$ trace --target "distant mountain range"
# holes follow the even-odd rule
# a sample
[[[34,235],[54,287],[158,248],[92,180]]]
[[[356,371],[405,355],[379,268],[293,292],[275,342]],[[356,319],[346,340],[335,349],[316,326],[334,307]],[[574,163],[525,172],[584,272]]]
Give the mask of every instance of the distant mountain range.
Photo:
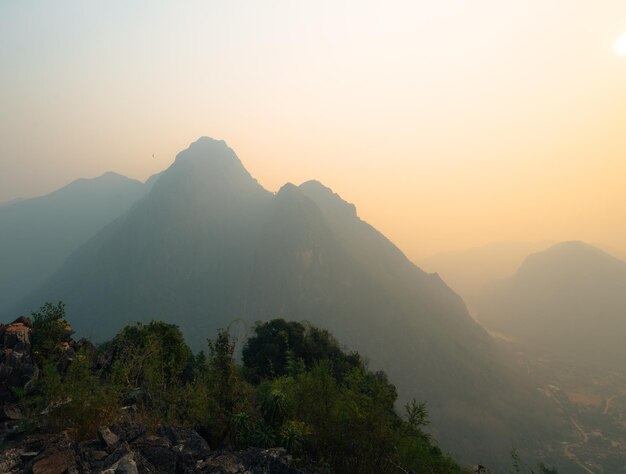
[[[436,272],[456,291],[461,295],[473,314],[478,302],[486,286],[496,280],[512,276],[527,255],[546,249],[555,242],[545,241],[539,242],[496,242],[476,247],[461,250],[439,253],[421,260],[417,262],[420,267],[431,272]]]
[[[108,173],[93,179],[80,179],[48,195],[31,199],[18,199],[0,206],[0,314],[12,307],[20,300],[40,286],[44,281],[60,268],[69,255],[106,225],[125,212],[144,195],[149,187],[139,182],[114,173]]]
[[[574,241],[558,244],[526,258],[513,277],[493,284],[485,290],[480,299],[478,319],[489,328],[524,342],[528,342],[552,352],[574,358],[581,362],[606,365],[622,368],[626,359],[626,345],[623,340],[626,333],[626,263],[593,246],[582,242]]]
[[[223,142],[203,137],[179,154],[172,166],[161,174],[143,197],[140,183],[118,218],[109,213],[110,222],[70,255],[61,269],[5,314],[8,319],[39,306],[43,301],[66,301],[69,318],[79,334],[99,341],[112,337],[126,322],[156,319],[177,323],[194,350],[206,349],[206,338],[239,319],[249,327],[256,321],[280,317],[325,326],[343,342],[370,358],[372,367],[386,370],[398,387],[402,402],[414,398],[427,401],[437,439],[460,459],[497,466],[506,466],[511,446],[532,448],[556,430],[547,408],[517,368],[483,328],[470,317],[462,300],[435,274],[429,274],[412,264],[396,246],[358,216],[355,207],[315,180],[299,185],[287,184],[277,193],[268,192],[250,175],[232,150]]]

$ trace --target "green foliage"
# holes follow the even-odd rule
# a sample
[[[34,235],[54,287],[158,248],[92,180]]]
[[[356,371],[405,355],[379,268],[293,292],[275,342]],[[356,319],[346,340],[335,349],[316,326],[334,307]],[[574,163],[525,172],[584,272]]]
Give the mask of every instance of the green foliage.
[[[403,420],[395,413],[396,390],[383,372],[370,372],[357,354],[345,354],[327,332],[280,320],[256,325],[255,334],[248,341],[243,351],[245,374],[252,380],[267,380],[258,386],[259,407],[262,418],[255,426],[251,442],[258,446],[264,446],[273,438],[293,454],[328,466],[333,472],[350,473],[371,473],[398,472],[399,468],[418,472],[453,473],[462,471],[454,461],[444,455],[422,429],[429,423],[425,404],[414,402],[406,406],[407,420]],[[300,367],[293,371],[297,360]]]
[[[401,423],[400,429],[398,430],[397,447],[399,457],[405,465],[412,466],[415,472],[460,472],[458,465],[450,458],[443,455],[440,449],[432,441],[432,437],[422,429],[429,425],[428,415],[425,403],[413,400],[411,403],[405,405],[405,419]]]
[[[255,389],[244,381],[234,360],[234,352],[235,344],[226,330],[219,330],[215,339],[208,340],[208,357],[202,352],[191,359],[185,370],[185,383],[174,403],[177,411],[176,422],[192,427],[205,435],[212,444],[221,444],[227,440],[232,446],[241,447],[249,445],[253,423],[249,419]]]
[[[146,325],[139,323],[127,326],[111,341],[100,348],[100,352],[111,354],[112,358],[108,368],[108,383],[122,389],[127,404],[135,405],[148,414],[158,413],[164,421],[175,421],[177,417],[177,407],[176,400],[182,395],[184,384],[183,380],[186,369],[192,365],[193,356],[177,326],[153,321]]]
[[[37,363],[44,364],[52,360],[56,360],[60,354],[59,346],[67,334],[67,324],[65,320],[65,304],[59,301],[56,305],[46,302],[39,310],[32,313],[33,330],[31,339],[33,355]]]
[[[252,435],[252,441],[253,445],[264,449],[271,448],[276,446],[276,437],[275,428],[262,422],[261,422],[256,425],[256,427]]]
[[[269,426],[281,426],[287,417],[288,411],[288,401],[285,393],[277,388],[267,388],[264,390],[260,389],[260,394],[261,402],[260,402],[262,414],[265,421]]]
[[[101,384],[99,377],[92,364],[90,356],[86,351],[82,351],[74,356],[67,373],[59,385],[50,384],[46,390],[48,391],[49,410],[51,422],[56,429],[60,430],[70,428],[77,439],[84,439],[93,438],[96,434],[98,427],[112,420],[118,409],[118,402],[119,392],[115,386],[108,384]],[[44,380],[54,380],[54,377],[48,377]]]
[[[140,323],[133,326],[126,326],[105,349],[113,352],[113,358],[112,371],[121,383],[125,384],[129,388],[142,387],[147,389],[150,396],[157,397],[161,394],[167,392],[168,388],[179,383],[182,374],[192,358],[192,353],[185,343],[182,335],[177,326],[160,322],[151,321],[147,326]]]
[[[257,383],[264,379],[296,374],[312,367],[317,361],[326,360],[331,362],[334,374],[340,377],[354,367],[363,363],[357,353],[346,354],[342,351],[338,343],[328,331],[311,326],[306,327],[302,324],[297,322],[289,322],[282,319],[276,319],[263,323],[257,323],[254,329],[255,333],[247,342],[242,352],[242,356],[247,378],[252,382]]]
[[[296,454],[301,453],[306,433],[307,433],[307,427],[305,423],[297,421],[287,421],[282,427],[280,431],[280,445],[286,449],[289,453]]]
[[[411,433],[421,433],[421,428],[430,424],[425,402],[418,402],[412,399],[411,403],[406,404],[405,406],[406,424]]]
[[[251,438],[253,427],[249,414],[244,412],[240,412],[232,415],[229,428],[231,442],[234,447],[239,448],[246,446]]]
[[[208,416],[211,420],[210,425],[211,438],[215,444],[226,438],[233,437],[230,433],[232,419],[234,414],[249,411],[250,400],[252,396],[252,388],[244,381],[234,360],[235,343],[231,338],[227,330],[219,330],[215,339],[208,341],[209,356],[202,383],[207,388],[208,405],[213,408]],[[235,433],[235,442],[242,442]]]
[[[212,387],[218,403],[223,409],[225,415],[228,416],[232,415],[235,404],[235,399],[237,379],[237,372],[233,357],[235,346],[235,342],[230,340],[230,336],[227,330],[219,330],[215,340],[208,340],[209,358],[209,369],[212,376]]]
[[[282,446],[300,462],[312,462],[338,473],[392,473],[412,470],[417,473],[461,473],[459,466],[442,452],[424,430],[429,423],[425,404],[414,401],[405,407],[405,418],[399,417],[394,408],[398,393],[383,371],[370,371],[358,354],[344,352],[327,331],[281,320],[258,324],[243,350],[244,367],[238,367],[234,359],[235,344],[226,330],[221,330],[208,342],[207,353],[192,354],[176,326],[159,322],[127,326],[112,340],[100,346],[96,358],[86,349],[74,355],[63,372],[59,371],[58,343],[66,333],[63,306],[45,305],[36,316],[36,330],[51,337],[51,343],[38,339],[42,375],[33,392],[21,391],[23,405],[33,414],[43,413],[44,425],[55,430],[70,428],[77,439],[94,436],[97,426],[120,419],[153,423],[173,423],[195,428],[214,446],[228,444],[237,450],[252,446],[263,448]],[[134,410],[123,410],[126,405],[134,406]]]
[[[74,355],[66,373],[61,375],[55,362],[50,360],[44,363],[39,380],[30,392],[24,393],[20,400],[22,410],[30,416],[26,421],[34,429],[46,428],[54,431],[69,430],[76,439],[80,440],[94,437],[98,426],[113,420],[119,408],[119,393],[114,385],[102,383],[98,372],[93,365],[90,352],[83,350]]]

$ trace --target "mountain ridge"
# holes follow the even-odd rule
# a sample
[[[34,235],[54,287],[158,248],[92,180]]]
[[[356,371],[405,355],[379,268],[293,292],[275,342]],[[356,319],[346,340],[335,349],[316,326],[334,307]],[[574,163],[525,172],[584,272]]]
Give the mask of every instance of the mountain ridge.
[[[436,275],[427,273],[408,260],[402,251],[371,225],[359,219],[355,207],[316,180],[298,186],[288,183],[275,194],[266,190],[247,172],[234,152],[222,141],[202,138],[178,154],[174,163],[160,175],[144,198],[83,245],[50,280],[16,307],[16,312],[28,311],[47,300],[65,300],[77,333],[102,341],[130,321],[160,319],[178,324],[194,350],[204,349],[204,334],[210,334],[238,319],[248,324],[280,317],[322,325],[371,360],[372,366],[387,371],[399,387],[402,402],[415,398],[428,401],[433,419],[437,420],[439,440],[462,456],[481,454],[493,465],[507,462],[510,441],[520,427],[506,426],[507,411],[528,412],[527,399],[509,393],[512,386],[529,395],[533,391],[515,378],[516,374],[487,332],[470,317],[462,300]]]
[[[5,312],[21,298],[33,291],[62,266],[64,259],[107,224],[132,207],[144,195],[144,186],[141,182],[110,172],[94,178],[76,180],[46,195],[23,200],[0,207],[0,282],[0,313]]]

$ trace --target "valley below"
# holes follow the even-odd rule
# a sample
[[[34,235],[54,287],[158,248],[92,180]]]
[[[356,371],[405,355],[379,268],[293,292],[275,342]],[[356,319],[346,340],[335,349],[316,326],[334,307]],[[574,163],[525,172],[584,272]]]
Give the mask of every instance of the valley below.
[[[626,371],[615,370],[591,365],[582,365],[570,359],[556,356],[536,347],[522,345],[509,339],[505,341],[501,339],[502,343],[514,352],[520,363],[525,367],[541,393],[555,404],[555,410],[570,429],[569,437],[546,444],[542,456],[548,460],[554,460],[554,464],[559,466],[559,472],[586,473],[594,474],[626,472]]]

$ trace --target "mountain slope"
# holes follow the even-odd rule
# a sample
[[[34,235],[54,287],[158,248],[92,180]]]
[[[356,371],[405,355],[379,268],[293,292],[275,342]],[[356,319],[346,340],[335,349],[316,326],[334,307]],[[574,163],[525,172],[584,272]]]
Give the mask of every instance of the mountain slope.
[[[590,245],[580,242],[564,242],[538,253],[529,256],[522,264],[513,278],[496,283],[483,295],[479,319],[489,327],[515,338],[540,345],[548,349],[583,361],[606,365],[621,366],[626,357],[626,347],[623,343],[623,335],[626,331],[626,263]]]
[[[129,209],[143,194],[143,184],[111,172],[94,179],[80,179],[52,193],[42,197],[17,201],[0,207],[0,314],[43,283],[54,272],[60,268],[65,259],[69,255],[104,226]]]
[[[204,137],[179,154],[174,164],[159,177],[147,197],[85,244],[47,284],[20,305],[23,311],[51,299],[65,301],[76,331],[100,341],[112,335],[128,321],[159,319],[178,324],[194,350],[205,349],[207,335],[239,318],[247,324],[279,317],[307,321],[329,328],[341,341],[370,358],[372,367],[385,369],[399,388],[402,402],[415,398],[428,401],[439,440],[463,459],[494,464],[506,461],[512,442],[521,447],[530,445],[519,433],[528,434],[539,425],[531,426],[529,412],[537,412],[540,403],[487,333],[469,316],[461,299],[436,275],[426,273],[408,261],[401,251],[371,226],[358,218],[355,208],[318,182],[285,185],[276,195],[265,190],[248,174],[232,150],[225,143]]]

